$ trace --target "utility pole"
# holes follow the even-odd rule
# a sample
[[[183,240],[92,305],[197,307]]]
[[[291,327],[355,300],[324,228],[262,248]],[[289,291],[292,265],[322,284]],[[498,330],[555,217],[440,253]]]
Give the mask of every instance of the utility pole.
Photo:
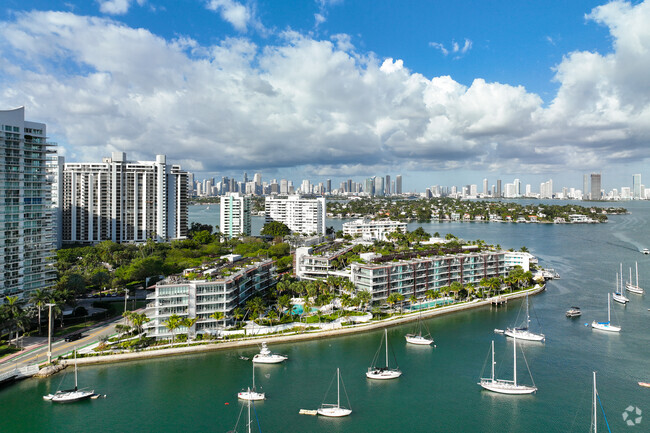
[[[45,305],[49,307],[48,328],[48,353],[47,351],[48,364],[52,363],[51,362],[52,350],[51,334],[52,332],[52,307],[56,305],[52,303],[49,303]]]

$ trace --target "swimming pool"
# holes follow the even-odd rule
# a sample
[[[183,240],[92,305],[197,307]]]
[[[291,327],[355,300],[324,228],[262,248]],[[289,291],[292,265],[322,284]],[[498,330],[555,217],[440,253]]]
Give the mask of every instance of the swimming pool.
[[[303,306],[304,305],[296,304],[298,305],[294,305],[292,309],[292,314],[297,315],[302,315],[304,311]],[[317,308],[312,307],[311,310],[312,314],[314,312],[316,312],[320,310]]]
[[[422,303],[410,306],[405,308],[406,310],[411,311],[418,311],[418,310],[431,308],[437,306],[442,306],[447,305],[453,303],[453,300],[449,299],[443,299],[439,300],[435,300]]]

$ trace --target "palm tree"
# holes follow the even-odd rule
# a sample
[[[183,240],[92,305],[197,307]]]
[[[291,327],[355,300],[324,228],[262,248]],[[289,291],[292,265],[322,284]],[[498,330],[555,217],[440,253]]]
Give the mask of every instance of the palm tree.
[[[265,301],[260,297],[258,296],[253,298],[246,302],[246,309],[250,310],[251,314],[254,318],[258,317],[263,313],[266,308]]]
[[[399,296],[402,295],[397,292],[394,292],[387,296],[386,302],[393,308],[396,303],[399,302]]]
[[[409,297],[409,300],[411,304],[412,305],[418,302],[418,298],[414,295],[411,295],[410,299]]]
[[[163,324],[167,329],[171,331],[172,335],[172,346],[174,345],[175,339],[175,332],[182,324],[183,319],[179,316],[176,314],[172,314],[167,320],[163,322]]]
[[[8,317],[8,321],[10,325],[11,329],[15,330],[15,335],[16,345],[18,345],[18,329],[24,329],[25,325],[25,321],[26,317],[23,309],[24,301],[17,296],[6,296],[4,308]]]
[[[43,308],[52,298],[52,294],[49,290],[43,289],[35,289],[31,294],[28,301],[35,305],[38,312],[38,335],[41,335],[41,312]]]
[[[238,322],[245,317],[245,315],[244,311],[241,307],[237,307],[233,309],[232,317],[235,319],[235,322]]]
[[[362,290],[357,292],[357,298],[360,302],[360,306],[362,305],[366,306],[364,308],[364,311],[367,306],[371,300],[372,299],[372,295],[368,291]]]
[[[195,324],[198,320],[198,317],[191,318],[187,317],[184,317],[181,322],[181,326],[183,326],[187,328],[187,339],[189,345],[189,343],[191,329]]]
[[[132,325],[136,328],[138,335],[141,335],[143,331],[143,325],[151,320],[145,313],[139,313],[134,311],[130,311],[127,317],[131,321]]]

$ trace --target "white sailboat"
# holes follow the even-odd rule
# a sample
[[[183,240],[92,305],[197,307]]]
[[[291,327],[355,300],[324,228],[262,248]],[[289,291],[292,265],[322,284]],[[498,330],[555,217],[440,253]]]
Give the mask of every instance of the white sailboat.
[[[388,346],[387,331],[385,328],[385,335],[384,337],[386,345],[385,355],[386,359],[386,363],[385,367],[380,367],[376,366],[376,362],[378,357],[379,351],[381,348],[381,343],[373,361],[373,365],[369,367],[366,373],[366,377],[370,379],[385,380],[390,379],[394,379],[399,377],[403,374],[399,368],[389,368],[388,350]]]
[[[497,393],[515,395],[521,395],[534,393],[538,390],[536,386],[521,385],[517,383],[517,365],[516,346],[517,336],[513,340],[514,361],[513,374],[513,379],[512,381],[495,378],[494,342],[493,339],[491,349],[492,354],[491,377],[489,378],[481,378],[478,384],[485,389]]]
[[[593,410],[591,420],[590,432],[597,433],[597,422],[598,404],[600,399],[599,394],[597,390],[596,383],[596,373],[594,370],[593,375],[593,389],[592,402]],[[605,419],[606,424],[610,433],[609,425],[603,409],[603,415]],[[601,406],[602,409],[602,403]]]
[[[417,331],[413,333],[407,334],[405,336],[407,343],[418,345],[431,345],[434,341],[428,329],[421,319],[421,312],[418,317],[417,326]],[[427,333],[423,335],[422,331],[423,325]]]
[[[271,353],[266,344],[266,342],[262,342],[262,347],[259,354],[256,354],[253,358],[253,363],[271,364],[280,363],[288,359],[288,357],[283,355]]]
[[[76,362],[76,349],[74,355],[74,369],[75,385],[73,389],[57,391],[55,394],[50,394],[43,396],[44,400],[60,403],[68,403],[82,400],[87,399],[95,395],[94,390],[83,390],[78,389],[77,363]]]
[[[622,263],[621,266],[621,274],[620,279],[621,277],[620,291],[619,288],[619,275],[617,272],[616,277],[616,291],[612,294],[612,298],[614,301],[625,305],[629,302],[629,300],[623,293],[622,269]]]
[[[252,433],[253,420],[251,418],[251,401],[253,400],[248,400],[247,403],[247,422],[245,426],[245,432],[248,433]],[[243,409],[243,405],[241,410],[235,426],[232,430],[227,433],[236,433],[238,430],[239,423]],[[261,432],[261,428],[259,428],[259,419],[258,422],[258,429],[255,430]]]
[[[337,377],[337,401],[336,405],[332,404],[327,404],[323,403],[317,411],[318,414],[323,416],[330,417],[342,417],[347,416],[351,414],[352,410],[341,406],[340,403],[340,384],[341,382],[339,368],[337,368],[336,379]],[[350,406],[349,401],[348,402],[348,406]],[[347,398],[347,392],[346,395]]]
[[[526,310],[526,321],[522,326],[518,327],[507,328],[504,333],[507,337],[516,338],[522,340],[544,342],[545,340],[545,335],[540,333],[534,333],[529,330],[530,322],[528,297],[527,295],[525,300]]]
[[[257,392],[255,384],[255,367],[253,363],[253,375],[252,388],[253,389],[249,388],[245,391],[243,391],[238,393],[238,399],[245,400],[265,400],[265,393],[261,392]]]
[[[644,293],[644,289],[639,286],[638,271],[638,262],[635,262],[636,274],[636,283],[635,285],[632,281],[632,277],[631,268],[630,266],[630,276],[629,280],[626,284],[626,290],[633,293],[638,294],[642,294]]]
[[[591,325],[593,329],[596,329],[611,332],[621,332],[621,326],[615,326],[611,324],[611,305],[609,292],[608,294],[608,322],[603,322],[593,321]]]

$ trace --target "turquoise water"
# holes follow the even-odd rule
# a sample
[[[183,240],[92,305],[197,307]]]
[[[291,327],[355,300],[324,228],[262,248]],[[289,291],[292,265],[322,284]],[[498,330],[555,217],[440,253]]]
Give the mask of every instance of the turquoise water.
[[[304,311],[304,309],[303,305],[294,305],[292,309],[292,312],[293,314],[302,315]],[[315,312],[319,311],[319,309],[317,308],[312,307],[310,310],[312,313]]]
[[[549,283],[547,291],[531,299],[532,326],[546,334],[547,342],[522,344],[535,384],[539,389],[536,395],[520,397],[498,395],[483,391],[476,385],[481,374],[489,374],[488,350],[493,339],[495,343],[498,378],[512,378],[512,341],[492,332],[496,328],[503,329],[516,323],[521,300],[499,308],[486,307],[425,320],[438,347],[406,346],[403,335],[413,331],[414,323],[388,329],[389,340],[403,374],[398,380],[380,383],[367,380],[364,374],[378,348],[383,331],[289,344],[270,344],[271,351],[288,355],[288,362],[256,368],[256,384],[267,392],[267,400],[255,406],[264,432],[526,432],[589,432],[592,370],[598,371],[598,389],[613,432],[649,432],[650,428],[650,389],[638,387],[636,381],[650,381],[650,311],[650,295],[631,295],[628,306],[612,305],[612,321],[624,328],[619,335],[594,331],[584,323],[607,319],[606,293],[613,291],[613,281],[622,261],[624,270],[639,261],[640,285],[650,290],[650,257],[638,253],[641,248],[650,246],[650,202],[624,203],[632,214],[612,217],[608,224],[571,226],[561,225],[458,223],[422,224],[428,232],[453,233],[466,239],[480,239],[509,248],[528,247],[544,266],[555,268],[563,278]],[[226,432],[234,427],[240,409],[235,394],[251,383],[251,363],[238,358],[242,355],[252,357],[258,349],[252,348],[163,359],[79,368],[80,386],[91,385],[98,392],[108,394],[108,398],[68,405],[55,405],[42,401],[42,395],[73,384],[72,372],[45,379],[30,379],[0,390],[0,432],[81,431],[106,432],[154,431],[161,432]],[[322,401],[338,366],[354,413],[345,419],[328,419],[298,415],[299,408],[316,409]],[[643,410],[644,416],[639,426],[627,427],[621,415],[630,404]],[[563,315],[572,304],[581,307],[583,316],[569,320]],[[518,364],[520,381],[531,384],[521,355]],[[598,431],[607,431],[601,417]]]
[[[416,311],[424,309],[431,308],[437,306],[443,306],[449,304],[450,304],[454,301],[448,300],[432,300],[434,301],[430,301],[410,306],[406,307],[405,310],[412,311]]]

